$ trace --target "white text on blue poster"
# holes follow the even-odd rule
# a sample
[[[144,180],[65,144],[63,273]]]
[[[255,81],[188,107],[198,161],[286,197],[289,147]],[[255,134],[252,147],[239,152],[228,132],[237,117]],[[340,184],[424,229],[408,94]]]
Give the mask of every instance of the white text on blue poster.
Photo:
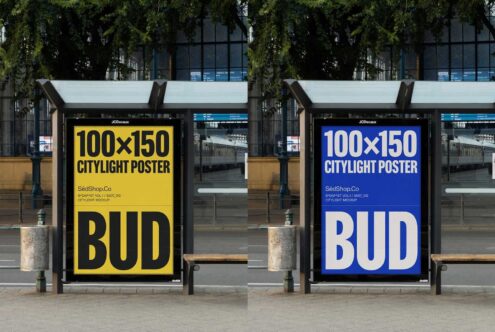
[[[390,274],[419,275],[421,271],[421,143],[421,126],[347,126],[322,126],[321,137],[321,179],[322,274],[331,275],[385,275]]]

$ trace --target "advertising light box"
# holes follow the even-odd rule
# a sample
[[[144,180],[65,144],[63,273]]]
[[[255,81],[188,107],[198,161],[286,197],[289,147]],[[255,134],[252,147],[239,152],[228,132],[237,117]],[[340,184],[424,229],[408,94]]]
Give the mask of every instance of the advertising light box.
[[[316,281],[345,280],[413,280],[426,279],[428,270],[427,185],[427,122],[422,120],[337,120],[315,120],[315,192],[314,275]]]
[[[180,133],[179,121],[158,119],[67,119],[67,247],[66,264],[68,281],[168,280],[180,279],[180,169],[179,149]]]

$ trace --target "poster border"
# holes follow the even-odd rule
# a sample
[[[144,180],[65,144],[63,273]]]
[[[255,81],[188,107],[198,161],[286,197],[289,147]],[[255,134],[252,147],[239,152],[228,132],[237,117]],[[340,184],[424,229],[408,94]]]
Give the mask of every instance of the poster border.
[[[429,254],[430,250],[429,235],[429,219],[428,208],[431,195],[428,182],[429,174],[429,147],[428,143],[429,133],[428,119],[392,119],[370,118],[361,118],[357,119],[314,119],[313,142],[313,161],[314,181],[313,192],[314,202],[313,209],[314,215],[313,242],[313,280],[317,282],[340,281],[370,282],[375,281],[391,281],[402,282],[411,281],[428,280],[429,274]],[[321,273],[321,252],[322,248],[321,237],[321,203],[322,199],[321,194],[321,187],[322,183],[321,174],[321,143],[322,127],[331,125],[336,126],[361,126],[365,127],[374,126],[419,126],[421,129],[421,136],[420,140],[421,148],[421,179],[420,190],[421,196],[420,200],[421,222],[421,249],[420,247],[421,260],[420,264],[421,270],[420,274],[408,275],[410,274],[338,274],[330,275]]]
[[[182,261],[181,204],[181,193],[182,191],[180,186],[182,177],[181,158],[181,142],[182,138],[181,125],[181,120],[177,119],[159,119],[147,118],[148,119],[127,118],[91,119],[84,118],[67,118],[65,124],[66,171],[66,229],[65,233],[66,239],[66,261],[65,273],[67,282],[114,282],[173,281],[180,281],[182,275],[181,265]],[[173,274],[168,275],[148,274],[144,275],[134,274],[108,274],[104,275],[96,274],[88,274],[80,275],[74,274],[73,246],[74,216],[74,178],[73,174],[74,160],[74,148],[72,143],[74,138],[74,127],[76,126],[165,126],[172,126],[174,131],[173,139],[174,141],[173,145],[174,151],[172,156],[174,168],[173,191],[174,210],[173,225],[173,239],[174,243],[173,254],[174,263],[173,270]],[[125,123],[112,123],[115,121],[121,121]]]

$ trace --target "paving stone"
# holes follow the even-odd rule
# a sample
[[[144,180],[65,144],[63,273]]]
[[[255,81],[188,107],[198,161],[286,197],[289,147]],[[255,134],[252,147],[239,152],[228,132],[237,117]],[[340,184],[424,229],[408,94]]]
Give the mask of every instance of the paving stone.
[[[120,288],[119,291],[120,294],[137,294],[137,288],[133,287],[122,287],[124,288]]]
[[[182,292],[182,288],[178,289],[176,289],[161,287],[163,288],[153,288],[153,294],[181,294]]]
[[[397,287],[386,287],[388,288],[384,288],[384,293],[389,294],[400,294],[401,292],[401,288]]]
[[[104,289],[104,287],[87,287],[86,290],[87,288],[87,293],[90,294],[99,294],[103,293]]]
[[[64,291],[65,293],[76,294],[84,294],[88,292],[88,289],[85,287],[65,287]]]
[[[353,294],[366,294],[367,292],[367,288],[363,287],[354,287],[350,289],[350,293]]]
[[[153,294],[153,288],[141,287],[142,288],[137,288],[137,294],[142,294],[146,295]]]
[[[403,294],[417,294],[418,292],[418,288],[414,287],[407,288],[409,287],[403,287],[405,288],[400,288],[400,293]]]
[[[350,294],[351,292],[351,287],[337,287],[334,289],[334,293],[337,294]]]
[[[384,289],[383,288],[375,287],[371,287],[367,289],[367,293],[370,294],[382,294],[384,293]]]
[[[120,288],[114,287],[107,287],[103,289],[103,293],[108,294],[119,294],[120,292]]]

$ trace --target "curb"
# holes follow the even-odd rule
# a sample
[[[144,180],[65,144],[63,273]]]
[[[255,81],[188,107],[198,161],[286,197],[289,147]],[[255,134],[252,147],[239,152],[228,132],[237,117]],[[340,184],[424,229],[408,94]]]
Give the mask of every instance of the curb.
[[[311,294],[350,294],[355,295],[359,294],[364,295],[369,294],[380,295],[378,294],[393,295],[409,295],[413,294],[424,295],[435,297],[432,293],[429,285],[420,286],[416,285],[406,286],[385,286],[347,285],[311,285]],[[435,295],[440,296],[449,294],[466,295],[477,295],[482,294],[491,295],[495,295],[495,286],[458,285],[442,285],[442,295]],[[273,294],[278,293],[283,293],[283,285],[281,282],[279,285],[271,284],[270,286],[256,285],[257,286],[249,285],[249,292]],[[288,296],[295,294],[304,295],[298,291],[299,284],[295,284],[295,292]]]
[[[312,293],[304,295],[298,291],[299,284],[295,284],[295,293],[285,295],[290,296],[298,295],[305,296],[331,294],[368,295],[425,295],[435,297],[446,295],[495,295],[495,286],[448,285],[442,287],[442,295],[432,295],[429,285],[421,286],[356,286],[326,285],[312,286]],[[179,295],[183,295],[183,290],[182,285],[142,285],[136,286],[114,285],[98,285],[72,284],[64,286],[64,294],[109,294],[142,295],[164,294]],[[229,294],[246,295],[250,293],[267,294],[285,294],[283,291],[283,283],[278,284],[270,284],[270,286],[256,285],[241,286],[233,285],[195,285],[195,294],[208,295],[225,295]],[[22,285],[16,284],[9,285],[5,284],[0,285],[0,293],[12,291],[22,293],[38,294],[35,289],[35,284],[26,283]],[[48,284],[47,293],[39,295],[53,295],[51,292],[51,284]]]
[[[95,285],[74,284],[70,285],[64,285],[64,294],[108,294],[139,295],[165,294],[178,295],[183,295],[183,290],[182,285],[167,285],[159,286],[155,285],[145,286],[147,285],[133,286],[105,285]],[[219,295],[232,294],[247,295],[247,286],[208,285],[195,285],[194,289],[195,294],[210,295]],[[51,284],[47,284],[47,293],[37,293],[35,287],[35,283],[20,286],[15,284],[12,286],[8,286],[5,284],[0,285],[0,293],[3,291],[7,291],[44,295],[56,295],[51,293]]]

